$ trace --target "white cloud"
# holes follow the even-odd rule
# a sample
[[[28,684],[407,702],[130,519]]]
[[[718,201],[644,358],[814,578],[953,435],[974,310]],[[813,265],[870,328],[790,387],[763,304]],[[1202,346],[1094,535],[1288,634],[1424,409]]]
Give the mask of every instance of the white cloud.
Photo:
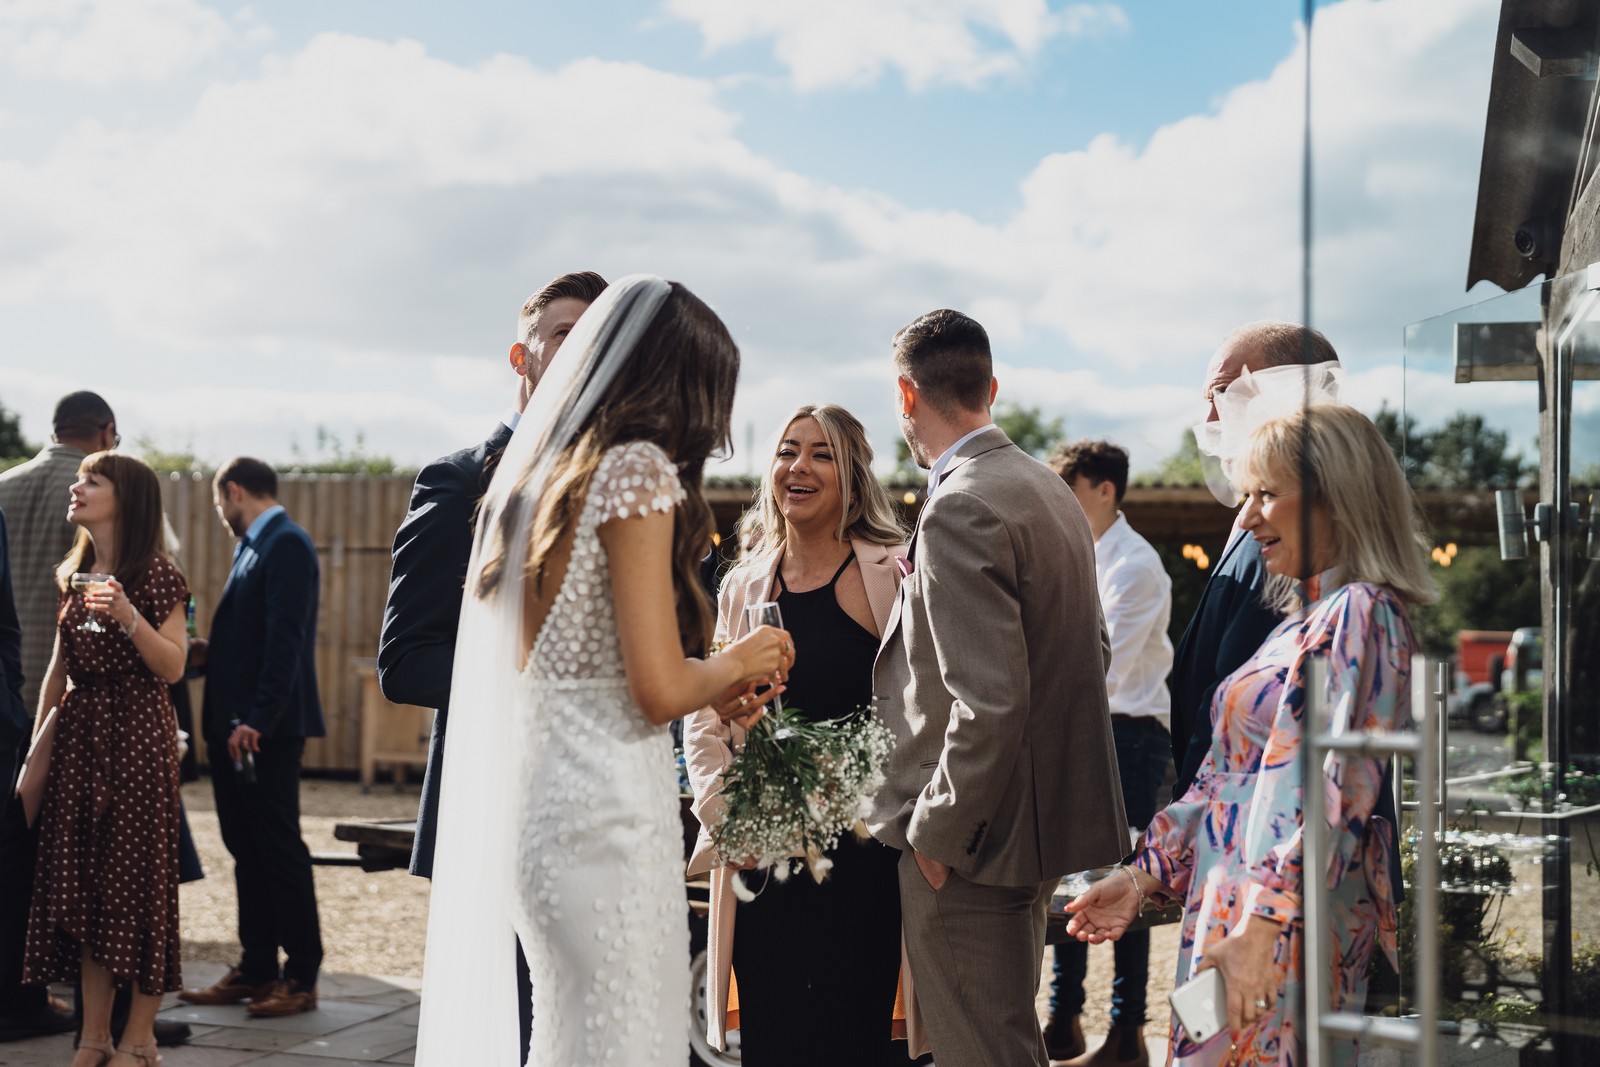
[[[66,131],[38,161],[0,160],[0,307],[83,306],[105,320],[108,335],[147,353],[177,353],[187,367],[250,365],[273,388],[320,398],[298,415],[278,406],[249,432],[306,435],[328,397],[347,396],[343,412],[406,461],[421,461],[482,435],[478,425],[505,400],[497,381],[519,302],[562,270],[655,271],[686,281],[724,315],[745,353],[736,425],[755,424],[757,443],[795,404],[833,399],[859,410],[887,457],[894,455],[887,352],[892,330],[932,306],[967,308],[992,328],[1005,396],[1066,416],[1069,433],[1110,433],[1132,448],[1136,466],[1153,466],[1194,419],[1199,376],[1218,337],[1246,319],[1299,316],[1301,67],[1298,55],[1137,145],[1106,135],[1080,151],[1049,154],[1021,182],[1021,207],[994,225],[957,211],[913,210],[877,191],[843,189],[780,167],[749,149],[713,84],[631,63],[583,59],[554,70],[504,55],[469,67],[435,58],[418,44],[324,34],[294,53],[270,57],[256,74],[211,85],[182,120],[154,130],[85,123]],[[1398,360],[1401,327],[1460,299],[1496,4],[1467,0],[1445,12],[1424,0],[1352,0],[1320,9],[1317,24],[1318,251],[1314,313],[1356,372]],[[37,358],[77,362],[75,319],[51,333]],[[201,417],[177,406],[155,425],[182,426]]]
[[[1074,3],[1053,11],[1045,0],[798,0],[750,3],[745,0],[667,0],[668,11],[698,26],[709,52],[752,41],[770,39],[776,57],[789,70],[792,83],[800,90],[868,85],[894,69],[914,92],[940,83],[975,87],[999,77],[1016,74],[1052,36],[1091,36],[1128,30],[1128,19],[1120,6],[1110,3]]]
[[[240,32],[251,41],[261,41],[265,33],[246,9],[236,20],[237,26],[196,0],[0,0],[0,62],[25,76],[100,86],[122,81],[160,81],[213,55]]]

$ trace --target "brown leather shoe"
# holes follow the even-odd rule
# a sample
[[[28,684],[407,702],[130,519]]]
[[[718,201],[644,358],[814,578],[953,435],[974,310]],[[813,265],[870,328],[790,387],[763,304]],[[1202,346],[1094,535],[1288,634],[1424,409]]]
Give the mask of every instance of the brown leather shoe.
[[[1070,1016],[1058,1017],[1052,1015],[1044,1028],[1043,1035],[1048,1057],[1052,1063],[1073,1058],[1082,1055],[1086,1048],[1086,1042],[1081,1026],[1079,1015],[1074,1014]]]
[[[249,1015],[255,1017],[271,1017],[286,1016],[315,1010],[317,1003],[316,987],[297,989],[294,983],[287,981],[279,981],[262,997],[253,998],[248,1010]]]
[[[276,983],[272,982],[258,984],[250,982],[237,968],[232,968],[219,982],[206,989],[186,989],[178,993],[178,999],[186,1003],[203,1006],[233,1004],[266,995]]]
[[[1112,1024],[1104,1043],[1094,1051],[1068,1060],[1062,1067],[1149,1067],[1148,1047],[1144,1041],[1142,1027]]]

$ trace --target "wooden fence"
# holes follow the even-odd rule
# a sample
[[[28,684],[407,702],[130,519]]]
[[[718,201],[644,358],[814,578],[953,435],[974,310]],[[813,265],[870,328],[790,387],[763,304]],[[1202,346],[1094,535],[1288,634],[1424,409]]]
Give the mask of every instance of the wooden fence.
[[[318,677],[329,735],[307,743],[306,768],[350,773],[360,767],[363,674],[372,672],[389,578],[393,536],[405,514],[412,482],[410,476],[290,475],[280,477],[280,499],[294,519],[308,530],[318,550],[322,581],[317,635]],[[231,564],[235,540],[213,509],[209,474],[173,473],[164,482],[165,506],[181,544],[180,560],[197,600],[197,621],[201,635],[208,633],[211,613],[223,589]],[[1232,516],[1203,489],[1132,487],[1122,505],[1132,525],[1152,541],[1173,545],[1193,540],[1215,555],[1226,539]],[[1466,543],[1492,543],[1495,529],[1492,493],[1423,493],[1423,503],[1435,526]],[[750,496],[750,489],[723,487],[707,490],[719,531],[726,542]],[[921,500],[919,491],[893,490],[897,507],[913,522]],[[191,683],[197,718],[201,704],[201,681]]]
[[[308,769],[350,771],[358,768],[360,751],[361,661],[375,658],[389,577],[392,539],[406,511],[412,480],[408,477],[282,475],[279,498],[293,519],[306,528],[316,547],[322,572],[317,637],[317,671],[328,736],[308,741],[304,764]],[[232,562],[235,539],[214,510],[208,474],[169,474],[163,486],[165,506],[181,545],[179,558],[197,601],[197,622],[201,636],[209,632],[211,613],[222,593]],[[203,682],[190,682],[198,728]]]

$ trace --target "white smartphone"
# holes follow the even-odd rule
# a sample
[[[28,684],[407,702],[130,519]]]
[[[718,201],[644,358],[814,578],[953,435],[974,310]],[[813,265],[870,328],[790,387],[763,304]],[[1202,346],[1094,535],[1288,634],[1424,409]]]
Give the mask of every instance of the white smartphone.
[[[1227,1006],[1225,986],[1219,970],[1212,968],[1202,972],[1192,979],[1175,988],[1169,996],[1169,1003],[1191,1041],[1199,1045],[1227,1027]]]

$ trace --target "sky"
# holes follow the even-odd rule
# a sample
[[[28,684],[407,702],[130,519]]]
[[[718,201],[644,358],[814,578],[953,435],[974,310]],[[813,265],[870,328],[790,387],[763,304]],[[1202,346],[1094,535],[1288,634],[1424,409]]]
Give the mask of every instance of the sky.
[[[187,0],[0,0],[0,400],[41,441],[58,395],[92,387],[112,402],[124,437],[216,461],[243,452],[280,463],[316,454],[319,430],[411,466],[487,437],[516,390],[506,359],[522,299],[563,271],[653,272],[684,282],[720,312],[743,350],[732,473],[750,470],[794,406],[832,400],[861,415],[887,468],[896,442],[889,341],[896,328],[938,306],[973,314],[992,335],[1001,398],[1063,418],[1069,436],[1107,436],[1129,447],[1136,470],[1156,466],[1198,417],[1205,362],[1229,328],[1258,318],[1306,319],[1301,287],[1306,34],[1299,0],[622,0],[581,4],[400,0],[281,0],[255,6]],[[1346,396],[1369,410],[1407,399],[1426,426],[1461,406],[1491,412],[1530,437],[1534,414],[1518,391],[1449,386],[1448,366],[1400,367],[1405,327],[1499,292],[1464,284],[1498,7],[1494,0],[1339,0],[1319,4],[1312,25],[1312,323],[1331,336],[1350,372]]]

